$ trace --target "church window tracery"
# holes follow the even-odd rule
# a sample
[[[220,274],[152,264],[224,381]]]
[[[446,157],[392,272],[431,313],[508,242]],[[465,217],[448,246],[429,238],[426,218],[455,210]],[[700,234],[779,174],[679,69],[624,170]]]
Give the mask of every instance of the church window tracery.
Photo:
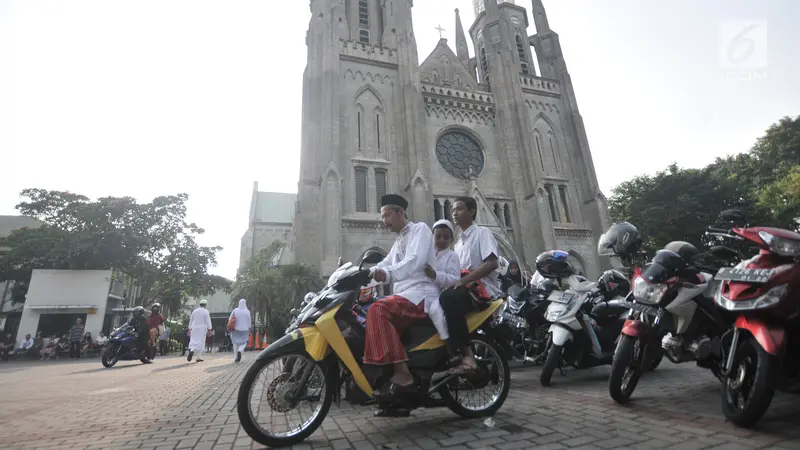
[[[504,204],[503,212],[505,225],[506,229],[512,230],[512,224],[511,209],[508,203]]]
[[[536,137],[535,135],[535,140],[538,156],[539,156],[541,169],[544,170],[544,162],[541,147],[540,137],[537,132]]]
[[[486,55],[485,49],[482,46],[480,50],[480,55],[481,65],[483,73],[483,80],[485,84],[489,85],[490,81],[488,61]]]
[[[455,178],[468,179],[472,177],[476,177],[482,172],[485,162],[483,152],[478,142],[472,137],[466,133],[461,131],[448,131],[441,136],[436,145],[436,155],[439,162],[443,169]]]
[[[356,167],[354,170],[355,192],[355,206],[356,212],[367,212],[367,169],[364,167]]]
[[[559,221],[558,216],[558,212],[556,208],[556,202],[555,195],[553,191],[553,185],[545,185],[545,189],[548,199],[548,204],[550,212],[552,222],[556,223]]]
[[[551,152],[553,160],[553,164],[555,172],[559,172],[559,165],[553,138],[554,138],[552,132],[548,132],[548,139]]]
[[[380,150],[381,148],[381,135],[380,130],[381,124],[380,115],[378,112],[376,115],[376,129],[377,145],[377,149]]]

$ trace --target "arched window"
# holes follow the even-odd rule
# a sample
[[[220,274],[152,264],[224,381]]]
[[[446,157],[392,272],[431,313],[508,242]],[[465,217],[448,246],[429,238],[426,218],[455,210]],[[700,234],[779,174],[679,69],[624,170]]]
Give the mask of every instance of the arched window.
[[[561,218],[563,223],[570,223],[571,221],[570,212],[568,207],[567,194],[567,187],[562,185],[558,187],[560,199],[561,213]]]
[[[483,73],[483,83],[490,84],[489,68],[485,50],[483,47],[480,50],[480,57],[481,65]]]
[[[516,35],[516,43],[520,61],[521,67],[521,72],[526,75],[530,74],[529,73],[529,68],[525,50],[524,45],[522,39],[520,35]]]
[[[559,164],[554,141],[554,137],[552,132],[548,131],[547,135],[553,161],[553,166],[555,171],[559,173]]]
[[[355,193],[355,208],[357,212],[367,212],[367,169],[364,167],[357,167],[354,169]]]
[[[503,224],[503,220],[504,216],[503,216],[501,207],[500,207],[499,203],[495,203],[494,206],[494,213],[498,220],[501,224],[501,227]]]
[[[452,206],[449,200],[445,200],[444,205],[444,218],[452,222]]]
[[[505,204],[503,210],[504,219],[506,228],[510,230],[511,229],[513,228],[512,221],[511,213],[511,209],[509,204]]]
[[[359,41],[365,43],[370,43],[369,20],[369,11],[368,0],[359,0],[358,6],[359,8]]]
[[[434,212],[434,216],[436,221],[441,220],[443,214],[441,204],[438,199],[435,199],[433,203]]]
[[[558,216],[558,212],[556,208],[556,202],[555,195],[552,185],[546,185],[545,187],[546,193],[548,197],[548,203],[552,222],[556,224],[559,220]]]

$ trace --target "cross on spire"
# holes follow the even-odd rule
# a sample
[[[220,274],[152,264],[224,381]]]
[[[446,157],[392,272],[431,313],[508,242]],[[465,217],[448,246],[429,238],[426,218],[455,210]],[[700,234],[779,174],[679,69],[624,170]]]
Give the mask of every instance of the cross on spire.
[[[438,30],[440,35],[440,39],[444,38],[442,33],[446,30],[440,26],[442,25],[438,25],[438,26],[434,28],[434,29]]]

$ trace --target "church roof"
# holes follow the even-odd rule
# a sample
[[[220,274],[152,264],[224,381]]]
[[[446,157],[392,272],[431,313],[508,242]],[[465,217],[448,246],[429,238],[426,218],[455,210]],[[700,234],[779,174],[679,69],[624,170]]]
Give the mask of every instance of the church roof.
[[[440,39],[440,40],[429,56],[424,60],[420,66],[420,73],[426,74],[421,77],[424,79],[426,75],[431,75],[435,72],[443,79],[450,81],[456,78],[457,74],[463,84],[476,83],[475,78],[458,58],[448,44],[446,39]],[[442,58],[445,58],[449,63],[450,68],[452,68],[452,72],[448,73],[438,73],[441,72],[450,72],[441,65]]]
[[[258,192],[256,200],[255,222],[270,223],[281,223],[292,224],[294,215],[297,194],[292,193]]]

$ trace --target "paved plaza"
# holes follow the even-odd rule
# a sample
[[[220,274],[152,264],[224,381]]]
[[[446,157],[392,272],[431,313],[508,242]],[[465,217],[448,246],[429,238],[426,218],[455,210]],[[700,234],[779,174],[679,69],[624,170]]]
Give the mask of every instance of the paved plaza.
[[[642,380],[630,406],[618,407],[608,397],[606,383],[609,367],[555,376],[552,388],[542,388],[538,382],[539,368],[518,368],[513,371],[511,392],[505,405],[488,425],[482,420],[463,420],[443,408],[413,411],[411,419],[373,418],[371,408],[334,407],[321,428],[297,449],[437,449],[441,448],[554,449],[709,449],[800,448],[800,404],[796,397],[779,394],[758,431],[739,430],[725,423],[720,414],[718,384],[709,373],[695,368],[692,364],[674,365],[665,361],[659,369]],[[148,367],[137,362],[123,362],[111,369],[104,369],[97,358],[75,362],[0,362],[0,449],[217,449],[260,448],[240,429],[235,409],[238,384],[255,353],[247,353],[244,362],[234,366],[227,354],[215,354],[202,363],[189,363],[178,357],[161,358]]]

